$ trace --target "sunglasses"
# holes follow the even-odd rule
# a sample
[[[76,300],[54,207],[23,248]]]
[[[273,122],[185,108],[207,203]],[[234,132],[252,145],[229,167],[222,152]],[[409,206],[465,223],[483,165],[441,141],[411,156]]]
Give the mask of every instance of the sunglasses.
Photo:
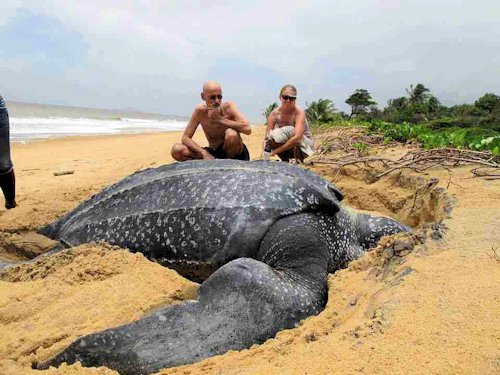
[[[223,96],[220,94],[218,95],[211,95],[208,97],[210,100],[214,100],[219,99],[217,100],[222,100]]]
[[[294,101],[296,100],[296,96],[293,96],[283,95],[281,96],[283,100],[288,101],[286,100],[290,101]]]

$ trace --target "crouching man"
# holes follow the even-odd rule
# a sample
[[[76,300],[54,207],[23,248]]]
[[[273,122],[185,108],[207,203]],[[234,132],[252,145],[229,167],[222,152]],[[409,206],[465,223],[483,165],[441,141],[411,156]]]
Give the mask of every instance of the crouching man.
[[[240,133],[251,135],[251,129],[247,120],[233,102],[222,102],[222,91],[221,87],[217,82],[209,81],[204,84],[202,90],[201,97],[204,102],[196,106],[182,137],[181,142],[173,145],[171,152],[172,157],[178,161],[184,161],[198,159],[228,159],[250,160],[249,151],[242,141]],[[200,147],[192,138],[200,123],[208,142],[208,147]]]

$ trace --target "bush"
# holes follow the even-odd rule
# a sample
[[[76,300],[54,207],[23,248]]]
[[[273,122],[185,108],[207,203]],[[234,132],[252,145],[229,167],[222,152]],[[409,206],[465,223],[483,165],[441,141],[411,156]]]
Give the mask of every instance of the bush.
[[[480,127],[493,130],[496,131],[500,131],[500,119],[495,116],[491,115],[489,115],[479,119],[478,124]]]
[[[426,126],[433,130],[437,130],[439,129],[456,127],[463,128],[468,128],[473,127],[478,125],[478,119],[473,117],[467,116],[462,116],[460,117],[446,117],[433,120],[429,122]]]
[[[479,117],[486,115],[486,111],[482,110],[471,104],[464,104],[460,105],[456,105],[451,107],[441,109],[443,116],[454,117],[468,116]]]

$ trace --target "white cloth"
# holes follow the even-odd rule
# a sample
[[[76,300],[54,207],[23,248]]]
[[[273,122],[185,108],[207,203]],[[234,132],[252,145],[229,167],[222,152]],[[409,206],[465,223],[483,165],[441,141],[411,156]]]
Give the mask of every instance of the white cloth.
[[[289,139],[294,136],[295,132],[295,128],[292,126],[285,126],[280,128],[276,128],[270,131],[268,137],[270,140],[274,140],[276,143],[283,144]],[[310,156],[314,153],[313,149],[314,143],[310,138],[303,136],[299,142],[299,146],[302,152],[309,156]]]

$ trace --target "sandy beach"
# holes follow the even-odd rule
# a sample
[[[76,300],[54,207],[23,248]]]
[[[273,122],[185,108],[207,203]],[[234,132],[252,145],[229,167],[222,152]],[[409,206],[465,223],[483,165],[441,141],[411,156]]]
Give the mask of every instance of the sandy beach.
[[[299,327],[281,332],[274,339],[240,352],[231,352],[191,365],[165,370],[161,374],[421,374],[499,374],[500,368],[500,182],[472,178],[468,167],[458,167],[451,172],[437,168],[423,176],[401,171],[368,185],[362,170],[350,168],[334,181],[346,194],[346,203],[356,208],[388,214],[420,229],[411,240],[386,239],[374,250],[329,278],[329,301],[323,312],[300,323]],[[85,369],[79,364],[42,371],[30,370],[31,362],[47,360],[80,336],[131,322],[160,307],[195,297],[198,285],[142,256],[102,245],[83,245],[71,250],[4,274],[0,284],[0,374],[113,374],[117,372],[104,368]],[[138,170],[173,162],[169,152],[172,144],[180,139],[180,132],[68,138],[12,145],[12,155],[16,172],[18,208],[8,211],[0,207],[0,259],[22,259],[46,250],[52,243],[31,233],[67,212],[105,187]],[[252,135],[243,137],[253,159],[259,157],[264,127],[254,126]],[[335,175],[329,167],[315,165],[312,169],[333,181]],[[405,147],[387,147],[378,151],[393,156],[407,151]],[[194,139],[204,146],[204,135],[198,132]],[[430,178],[436,178],[440,181],[429,185]]]

